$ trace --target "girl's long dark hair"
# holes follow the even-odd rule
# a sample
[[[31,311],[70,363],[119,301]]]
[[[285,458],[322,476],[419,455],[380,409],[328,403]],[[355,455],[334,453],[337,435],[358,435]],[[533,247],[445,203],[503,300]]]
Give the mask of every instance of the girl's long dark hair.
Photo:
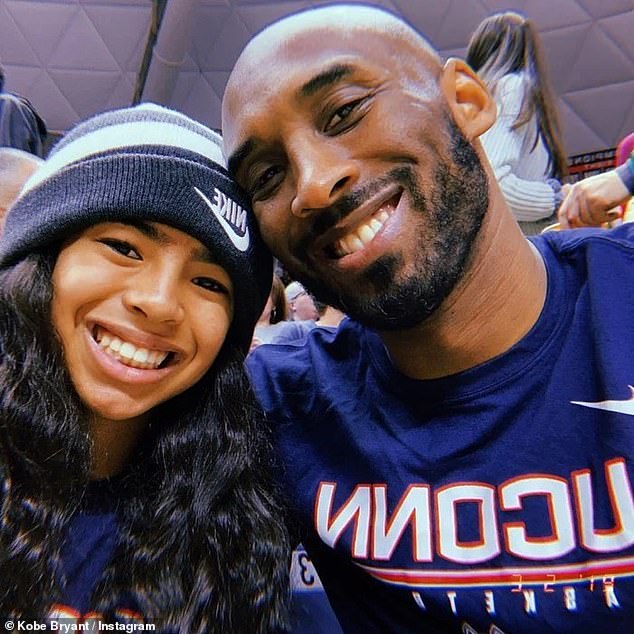
[[[471,68],[478,73],[493,93],[499,80],[507,74],[522,72],[527,73],[528,80],[521,109],[512,127],[516,129],[529,122],[535,114],[538,134],[535,138],[533,149],[541,136],[549,155],[549,175],[561,180],[567,173],[567,160],[561,139],[561,132],[555,96],[550,84],[538,34],[532,21],[514,12],[509,11],[490,16],[481,22],[470,39],[466,59]]]
[[[111,618],[117,608],[130,599],[146,617],[169,629],[184,632],[267,632],[284,630],[286,623],[288,536],[269,479],[268,436],[243,368],[244,355],[227,343],[207,374],[192,388],[156,409],[142,445],[118,484],[123,493],[118,510],[120,518],[120,542],[93,595],[94,609]],[[65,582],[59,553],[66,531],[88,487],[91,446],[87,415],[70,381],[50,316],[53,256],[37,254],[0,273],[0,466],[2,478],[0,533],[0,615],[43,620],[61,594]]]

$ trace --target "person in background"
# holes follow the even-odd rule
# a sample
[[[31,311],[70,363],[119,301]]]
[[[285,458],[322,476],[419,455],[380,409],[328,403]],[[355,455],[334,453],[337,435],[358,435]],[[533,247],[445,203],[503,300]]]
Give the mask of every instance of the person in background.
[[[271,293],[259,321],[256,325],[251,345],[251,351],[263,343],[286,343],[294,341],[300,341],[316,325],[314,320],[310,319],[288,320],[288,307],[285,288],[280,278],[274,275]]]
[[[47,135],[47,130],[45,122],[28,100],[20,95],[4,91],[4,85],[5,77],[3,69],[0,65],[0,147],[11,147],[23,150],[39,157],[44,157],[44,145]]]
[[[497,107],[497,121],[480,139],[509,206],[525,234],[535,234],[554,220],[554,215],[563,199],[562,180],[567,173],[567,162],[562,143],[555,95],[549,83],[538,34],[532,21],[514,12],[503,12],[488,17],[477,27],[469,42],[466,61],[482,78],[494,97]]]
[[[14,148],[0,147],[0,237],[2,234],[2,230],[6,213],[18,196],[20,191],[27,180],[40,165],[43,160],[32,154]]]
[[[319,314],[315,306],[314,299],[301,283],[297,281],[293,281],[286,287],[285,292],[288,308],[288,319],[294,321],[314,321],[318,319]]]
[[[617,168],[622,166],[623,164],[628,163],[630,173],[634,172],[634,161],[629,163],[627,162],[634,157],[634,132],[631,132],[618,143],[616,154],[616,164]],[[634,222],[634,198],[631,196],[620,204],[620,218],[622,222]],[[634,189],[630,185],[630,190]]]
[[[241,222],[234,226],[221,214],[221,201],[230,200],[237,210],[248,208],[243,195],[224,169],[219,135],[179,113],[150,104],[101,114],[71,129],[28,183],[8,214],[0,250],[0,559],[0,615],[81,629],[87,619],[118,625],[153,623],[159,631],[187,633],[274,632],[285,628],[289,547],[286,530],[269,479],[268,433],[243,368],[254,325],[269,294],[273,264],[250,215],[240,213]]]
[[[599,226],[614,219],[615,215],[622,215],[625,222],[634,222],[634,213],[631,209],[631,198],[634,193],[634,132],[623,139],[618,145],[616,160],[618,165],[615,169],[583,179],[571,186],[558,212],[559,225],[561,229],[589,226]],[[614,209],[619,205],[625,206],[622,212]]]
[[[285,288],[280,278],[274,273],[271,290],[265,306],[260,317],[256,323],[250,349],[252,350],[263,343],[270,343],[270,341],[291,323],[287,321],[287,306],[285,294]]]
[[[339,324],[345,315],[342,311],[334,307],[324,303],[314,298],[313,297],[314,304],[319,316],[316,325],[320,327],[324,327],[337,328]]]
[[[284,285],[278,276],[274,275],[270,294],[261,316],[256,324],[256,328],[260,326],[274,325],[287,320],[287,315],[288,311]]]

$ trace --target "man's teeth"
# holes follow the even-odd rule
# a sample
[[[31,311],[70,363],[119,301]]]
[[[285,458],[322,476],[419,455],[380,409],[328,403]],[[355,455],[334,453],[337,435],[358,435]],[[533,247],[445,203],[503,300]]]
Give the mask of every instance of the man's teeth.
[[[125,365],[142,369],[157,369],[170,353],[166,351],[150,350],[146,348],[138,347],[131,343],[123,340],[98,327],[95,339],[105,352]]]
[[[372,240],[386,222],[390,215],[387,210],[381,209],[359,225],[351,232],[336,242],[334,246],[334,251],[338,258],[359,251]]]

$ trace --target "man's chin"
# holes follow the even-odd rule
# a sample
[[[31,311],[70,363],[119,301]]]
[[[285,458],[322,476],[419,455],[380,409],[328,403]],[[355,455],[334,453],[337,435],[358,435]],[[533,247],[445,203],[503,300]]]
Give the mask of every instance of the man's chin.
[[[410,329],[425,321],[438,307],[443,299],[435,294],[429,298],[416,282],[402,285],[390,285],[379,290],[374,286],[361,282],[351,288],[341,289],[326,288],[321,284],[307,280],[302,282],[319,301],[339,309],[354,320],[373,330],[382,331],[394,331]]]
[[[391,332],[411,329],[419,325],[432,315],[438,307],[440,302],[432,304],[426,303],[409,302],[395,304],[393,298],[383,299],[375,298],[370,301],[360,303],[356,301],[352,304],[345,304],[341,309],[354,320],[373,330]]]

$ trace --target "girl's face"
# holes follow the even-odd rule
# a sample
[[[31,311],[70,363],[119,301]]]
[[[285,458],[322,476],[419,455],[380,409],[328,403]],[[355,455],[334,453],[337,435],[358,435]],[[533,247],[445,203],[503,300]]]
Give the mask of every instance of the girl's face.
[[[225,339],[232,318],[233,288],[228,273],[213,259],[213,254],[196,239],[177,229],[158,223],[123,224],[117,223],[101,223],[91,227],[66,244],[61,251],[53,272],[53,322],[62,344],[71,379],[82,401],[100,419],[119,421],[136,419],[195,384],[212,365]]]

